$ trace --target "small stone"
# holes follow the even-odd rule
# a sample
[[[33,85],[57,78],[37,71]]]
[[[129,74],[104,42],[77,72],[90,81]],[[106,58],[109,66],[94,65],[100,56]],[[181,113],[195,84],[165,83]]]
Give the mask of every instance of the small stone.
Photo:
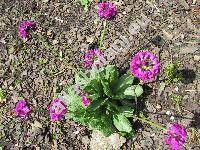
[[[87,37],[87,42],[92,43],[94,41],[94,37]]]
[[[79,134],[80,131],[78,130],[79,131],[72,132],[75,134]]]
[[[185,100],[189,98],[189,95],[186,95],[182,98]]]
[[[159,110],[163,107],[159,104],[157,104],[156,107],[157,110]]]
[[[40,122],[36,121],[35,120],[33,124],[31,124],[33,128],[42,128],[42,124]]]
[[[46,3],[50,1],[48,0],[42,0],[42,2]]]
[[[90,143],[90,140],[88,136],[83,136],[82,139],[83,144],[86,146]]]
[[[69,39],[68,42],[70,44],[72,44],[72,39]]]
[[[90,149],[92,150],[96,150],[113,149],[120,149],[120,148],[126,141],[126,139],[125,138],[120,136],[119,134],[115,133],[109,136],[110,137],[105,137],[101,132],[97,131],[93,131],[92,136],[90,143]]]
[[[160,86],[158,90],[158,96],[160,96],[165,88],[166,85],[165,82],[161,82],[163,83],[160,83]]]
[[[200,61],[200,56],[198,55],[194,55],[194,60],[196,61]]]
[[[175,118],[176,117],[172,116],[171,115],[170,120],[174,121],[172,120],[175,120]]]
[[[179,91],[179,88],[177,86],[173,89],[177,92]]]
[[[166,111],[166,114],[170,116],[172,114],[171,111]]]
[[[54,45],[58,44],[60,42],[57,40],[53,40],[52,44],[53,42],[53,46]]]
[[[48,30],[47,32],[47,36],[53,35],[52,34],[52,30]]]
[[[156,111],[155,107],[152,105],[152,104],[148,103],[146,105],[147,107],[147,109],[150,113],[151,112],[155,113]]]

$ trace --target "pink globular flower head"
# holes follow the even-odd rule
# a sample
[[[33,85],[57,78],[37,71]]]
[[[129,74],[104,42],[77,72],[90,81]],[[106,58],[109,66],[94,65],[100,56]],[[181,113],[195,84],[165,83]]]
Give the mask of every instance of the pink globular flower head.
[[[24,21],[20,24],[19,29],[19,34],[21,37],[22,38],[28,38],[28,32],[31,30],[35,30],[36,28],[36,23],[35,23],[31,21]]]
[[[91,100],[86,97],[88,96],[84,95],[82,97],[82,103],[84,107],[85,105],[85,107],[89,105],[91,102]]]
[[[56,98],[58,99],[53,100],[49,106],[48,105],[48,109],[50,114],[51,121],[57,121],[61,119],[67,111],[67,107],[64,103],[60,98]]]
[[[183,146],[186,141],[187,137],[187,133],[185,128],[182,125],[174,123],[175,124],[173,124],[168,128],[166,137],[165,138],[166,145],[167,144],[169,145],[171,150],[181,150]]]
[[[18,101],[18,102],[15,107],[14,111],[16,115],[17,116],[21,118],[27,118],[27,117],[31,111],[29,107],[28,108],[27,104],[25,100],[22,100]]]
[[[160,63],[155,55],[148,51],[140,51],[131,59],[130,66],[130,70],[133,75],[140,79],[144,81],[149,81],[156,77],[160,70]]]
[[[102,2],[98,4],[98,11],[97,11],[100,17],[104,19],[110,20],[114,18],[117,13],[117,9],[115,5],[113,3],[109,2]]]
[[[104,55],[100,50],[96,49],[94,49],[90,50],[86,51],[86,52],[83,59],[84,59],[84,63],[85,67],[90,68],[94,65],[97,66],[102,66],[105,62]]]

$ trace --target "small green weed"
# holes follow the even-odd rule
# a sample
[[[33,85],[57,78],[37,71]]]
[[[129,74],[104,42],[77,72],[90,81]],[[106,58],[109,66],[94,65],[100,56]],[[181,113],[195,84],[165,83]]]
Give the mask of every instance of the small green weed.
[[[180,63],[181,62],[177,61],[174,63],[168,64],[164,71],[166,76],[166,82],[170,84],[170,83],[179,82],[183,80],[183,75],[181,71],[179,70],[178,69],[180,65]]]
[[[41,57],[38,61],[39,66],[40,65],[44,65],[47,61],[46,59],[42,58]]]
[[[177,108],[179,113],[181,113],[182,97],[179,95],[174,95],[173,97],[172,95],[172,100],[175,104]]]
[[[88,0],[80,0],[78,1],[82,4],[80,5],[83,5],[85,10],[87,11],[90,4],[90,1]]]
[[[5,91],[4,93],[3,89],[0,88],[0,102],[1,104],[1,100],[2,102],[5,97]]]

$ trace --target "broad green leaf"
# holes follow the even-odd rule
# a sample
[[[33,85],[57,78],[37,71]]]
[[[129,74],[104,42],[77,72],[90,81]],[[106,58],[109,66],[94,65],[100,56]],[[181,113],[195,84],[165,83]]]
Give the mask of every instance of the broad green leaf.
[[[98,130],[102,132],[105,136],[108,136],[115,132],[116,132],[116,130],[114,126],[112,121],[112,117],[110,115],[106,115],[101,109],[100,111],[90,112],[83,112],[82,114],[78,114],[74,116],[73,120],[82,124],[82,125],[86,125],[88,127],[93,130]]]
[[[120,113],[124,114],[126,117],[132,117],[133,115],[134,109],[129,106],[121,106],[120,108],[119,106]]]
[[[118,78],[118,73],[117,68],[113,65],[107,65],[106,67],[100,68],[99,73],[101,79],[103,79],[107,80],[110,84],[117,80]]]
[[[118,80],[118,73],[117,68],[113,65],[108,65],[106,68],[106,72],[105,77],[109,82],[110,83],[114,82],[114,80],[115,82],[117,78]]]
[[[78,110],[83,108],[82,104],[82,100],[81,97],[73,97],[73,98],[68,105],[68,110],[72,111],[73,112],[77,111]]]
[[[101,83],[103,87],[104,94],[108,96],[109,97],[113,96],[112,95],[112,92],[110,88],[109,83],[105,80],[101,80]]]
[[[143,89],[141,85],[136,85],[135,92],[136,96],[138,97],[142,95],[143,93]]]
[[[99,78],[99,69],[96,68],[98,67],[92,67],[92,69],[90,71],[90,78],[94,79]]]
[[[82,71],[80,71],[76,74],[75,75],[75,83],[78,84],[79,84],[83,87],[84,87],[90,82],[90,78],[86,75],[88,74]]]
[[[124,88],[132,84],[134,79],[134,76],[130,74],[126,74],[122,76],[119,78],[119,81],[118,79],[114,85],[113,83],[114,87],[113,85],[114,93],[119,93],[119,92],[124,90]]]
[[[135,85],[128,87],[124,92],[124,96],[125,94],[128,99],[130,96],[130,98],[135,96],[138,97],[143,93],[143,88],[139,85]]]
[[[129,121],[125,116],[126,115],[119,113],[121,114],[115,114],[113,117],[113,122],[116,128],[121,132],[125,132],[130,133],[132,131],[132,127]]]
[[[124,89],[121,89],[119,93],[118,93],[114,96],[112,97],[115,99],[134,99],[132,98],[137,97],[141,96],[141,95],[143,92],[142,86],[138,85],[131,85],[133,86],[129,85],[127,85],[122,88]]]
[[[109,99],[107,98],[105,99],[99,99],[91,102],[89,106],[88,105],[88,110],[91,111],[95,111],[99,108],[104,104],[105,104],[105,102]]]
[[[87,84],[87,85],[84,89],[85,93],[86,91],[87,93],[92,95],[93,96],[93,100],[98,99],[100,97],[102,97],[103,93],[103,88],[101,82],[96,79],[92,79],[94,80],[91,80],[89,84]]]

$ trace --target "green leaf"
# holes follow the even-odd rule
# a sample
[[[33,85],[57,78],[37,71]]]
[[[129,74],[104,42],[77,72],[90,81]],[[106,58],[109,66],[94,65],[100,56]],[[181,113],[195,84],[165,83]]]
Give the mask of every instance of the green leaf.
[[[100,68],[99,73],[100,79],[104,79],[108,81],[110,83],[108,84],[114,83],[114,80],[115,82],[118,78],[118,73],[117,68],[113,65],[107,65],[106,67]]]
[[[101,83],[103,87],[104,94],[108,96],[109,97],[113,96],[112,95],[112,91],[111,90],[108,82],[104,80],[101,80]]]
[[[129,87],[124,91],[125,98],[126,97],[127,98],[131,98],[137,96],[135,97],[139,97],[143,92],[143,90],[142,86],[138,85],[134,85]]]
[[[118,72],[116,66],[112,65],[108,65],[108,67],[107,65],[105,69],[106,71],[105,77],[109,82],[110,83],[111,83],[117,80],[118,78]]]
[[[117,82],[112,85],[114,85],[113,88],[114,93],[119,93],[119,92],[124,90],[124,88],[132,84],[134,79],[134,76],[129,73],[130,74],[126,74],[120,77],[119,80],[115,81]]]
[[[90,82],[90,78],[88,77],[86,72],[80,71],[79,72],[75,74],[75,83],[78,84],[79,84],[83,87],[84,87]]]
[[[73,118],[74,121],[81,123],[81,124],[86,126],[93,130],[98,130],[102,132],[105,136],[108,136],[115,132],[116,132],[116,130],[114,126],[112,121],[112,117],[110,115],[106,115],[101,109],[100,111],[90,112],[83,112],[80,114],[75,115]]]
[[[109,99],[107,98],[105,99],[99,99],[91,102],[89,106],[88,105],[88,110],[91,111],[95,111],[99,108],[104,104],[105,104],[105,102]]]
[[[141,85],[136,85],[135,92],[136,96],[138,97],[142,95],[143,93],[143,89]]]
[[[132,117],[133,115],[134,109],[129,106],[121,106],[120,108],[119,106],[120,113],[125,115],[127,117]]]
[[[121,132],[125,132],[130,133],[132,131],[132,127],[129,121],[125,116],[126,115],[119,113],[121,114],[117,114],[113,115],[113,122],[116,128]]]
[[[92,99],[94,100],[98,99],[98,98],[103,96],[103,88],[101,83],[102,82],[97,79],[94,79],[90,81],[90,83],[85,86],[84,91],[87,93],[91,94],[93,96]]]
[[[142,92],[143,94],[143,90],[142,86],[138,85],[127,85],[123,87],[124,88],[119,91],[121,92],[119,92],[115,95],[112,97],[115,99],[132,99],[136,96],[137,97],[141,96]]]

